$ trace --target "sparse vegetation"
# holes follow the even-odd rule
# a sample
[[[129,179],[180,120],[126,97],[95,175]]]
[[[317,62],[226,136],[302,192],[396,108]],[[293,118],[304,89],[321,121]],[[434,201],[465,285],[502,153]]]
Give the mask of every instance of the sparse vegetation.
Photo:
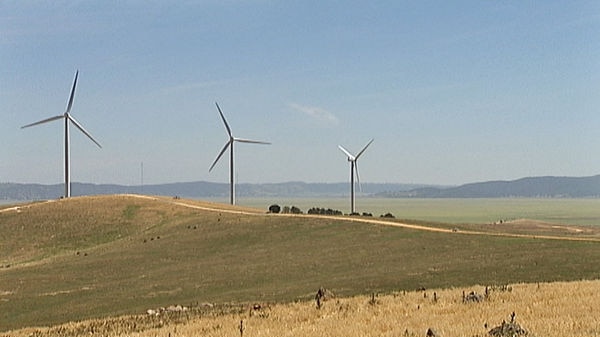
[[[267,309],[261,305],[253,305],[191,309],[185,313],[177,313],[162,317],[147,314],[68,323],[48,328],[30,328],[0,334],[3,337],[63,337],[96,335],[110,337],[198,336],[223,337],[240,335],[249,336],[303,336],[307,337],[328,336],[338,337],[357,336],[406,336],[413,337],[432,336],[455,337],[463,336],[476,337],[536,336],[553,337],[588,337],[600,334],[600,326],[596,317],[600,309],[600,300],[597,290],[600,286],[599,280],[562,283],[516,284],[513,292],[501,292],[491,291],[489,300],[475,305],[464,305],[460,299],[461,288],[443,289],[432,289],[439,294],[437,303],[424,298],[421,291],[405,292],[393,292],[386,295],[363,295],[347,298],[332,298],[317,309],[311,300],[285,304],[271,304]]]

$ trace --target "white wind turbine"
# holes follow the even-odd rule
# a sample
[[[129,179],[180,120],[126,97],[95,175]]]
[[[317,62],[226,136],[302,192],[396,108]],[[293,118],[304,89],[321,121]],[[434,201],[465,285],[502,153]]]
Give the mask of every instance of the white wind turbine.
[[[235,194],[234,171],[234,143],[237,142],[243,143],[266,144],[271,144],[268,142],[258,141],[239,138],[234,137],[230,128],[218,104],[219,103],[215,103],[219,113],[222,119],[228,133],[229,139],[213,163],[209,169],[209,173],[219,160],[223,154],[227,150],[228,146],[230,150],[230,202],[233,206],[235,203]]]
[[[371,139],[362,149],[356,156],[352,155],[350,152],[340,145],[338,145],[339,149],[347,155],[347,159],[350,163],[350,190],[351,194],[350,198],[351,206],[351,214],[355,212],[355,189],[354,176],[356,170],[356,177],[360,187],[360,180],[357,163],[358,158],[362,155],[367,148],[375,139]]]
[[[71,196],[70,175],[70,168],[69,147],[70,143],[69,138],[69,123],[72,123],[83,133],[99,147],[101,148],[101,146],[70,114],[70,111],[73,103],[75,90],[78,77],[78,70],[77,70],[73,84],[67,108],[64,114],[45,119],[34,123],[23,126],[22,129],[33,126],[61,119],[64,119],[64,128],[65,132],[64,136],[65,158],[64,170],[65,172],[65,198],[69,198]]]

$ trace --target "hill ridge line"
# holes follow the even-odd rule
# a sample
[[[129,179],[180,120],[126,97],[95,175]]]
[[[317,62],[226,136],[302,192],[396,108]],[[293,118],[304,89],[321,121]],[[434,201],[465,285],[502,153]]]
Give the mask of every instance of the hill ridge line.
[[[333,216],[309,214],[269,214],[239,210],[232,210],[221,208],[193,205],[180,201],[175,201],[149,196],[134,194],[126,194],[124,195],[134,197],[160,201],[184,207],[209,211],[256,216],[272,216],[295,217],[303,217],[343,221],[390,226],[423,231],[443,233],[502,237],[537,239],[554,240],[571,241],[594,242],[600,243],[600,238],[592,238],[572,237],[560,236],[538,235],[510,233],[498,233],[468,230],[458,230],[419,225],[410,224],[392,221],[372,219]]]

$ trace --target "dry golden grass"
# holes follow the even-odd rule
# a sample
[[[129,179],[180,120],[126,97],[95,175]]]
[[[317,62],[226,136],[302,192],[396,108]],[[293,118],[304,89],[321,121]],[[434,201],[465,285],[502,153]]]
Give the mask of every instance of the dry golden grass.
[[[124,195],[127,197],[131,197],[150,200],[155,200],[189,208],[195,208],[201,210],[207,210],[228,212],[236,214],[265,214],[265,210],[249,207],[219,203],[201,200],[185,199],[174,198],[170,197],[158,196],[134,195]]]
[[[403,292],[377,296],[374,304],[370,296],[332,299],[324,303],[321,309],[317,309],[314,302],[304,302],[288,304],[262,305],[261,309],[253,310],[250,305],[241,313],[217,315],[197,315],[181,312],[178,324],[165,317],[162,323],[160,316],[155,318],[131,316],[113,320],[113,329],[102,330],[108,321],[96,320],[67,324],[50,328],[26,329],[5,333],[0,336],[19,337],[23,336],[90,335],[91,327],[95,327],[95,335],[111,337],[198,336],[209,336],[220,337],[240,335],[240,321],[243,321],[243,336],[413,336],[425,336],[427,329],[432,328],[441,336],[487,336],[490,329],[501,324],[503,320],[509,322],[512,311],[516,313],[516,322],[528,331],[529,336],[559,337],[600,336],[600,322],[597,317],[600,310],[600,280],[591,281],[521,284],[491,290],[489,295],[482,303],[463,303],[461,293],[473,291],[483,294],[485,290],[480,286],[465,288]],[[128,321],[153,319],[156,327],[136,332]],[[433,300],[435,291],[437,300]]]

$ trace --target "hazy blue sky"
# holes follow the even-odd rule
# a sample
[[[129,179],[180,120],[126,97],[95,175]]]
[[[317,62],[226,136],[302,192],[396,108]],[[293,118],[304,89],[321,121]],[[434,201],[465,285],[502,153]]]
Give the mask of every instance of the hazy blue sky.
[[[200,180],[227,182],[228,160],[227,156],[209,173],[208,168],[228,138],[213,102],[218,101],[236,136],[273,142],[270,146],[246,144],[236,145],[238,182],[339,182],[348,180],[349,166],[338,144],[356,152],[373,137],[375,141],[359,160],[362,181],[451,184],[544,175],[583,176],[600,174],[600,1],[277,1],[273,0],[135,1],[14,1],[0,1],[0,182],[62,183],[63,179],[63,124],[59,121],[22,130],[21,126],[64,112],[76,69],[81,70],[72,114],[104,146],[101,150],[75,129],[71,129],[72,180],[80,182],[138,184],[143,161],[145,184]]]

